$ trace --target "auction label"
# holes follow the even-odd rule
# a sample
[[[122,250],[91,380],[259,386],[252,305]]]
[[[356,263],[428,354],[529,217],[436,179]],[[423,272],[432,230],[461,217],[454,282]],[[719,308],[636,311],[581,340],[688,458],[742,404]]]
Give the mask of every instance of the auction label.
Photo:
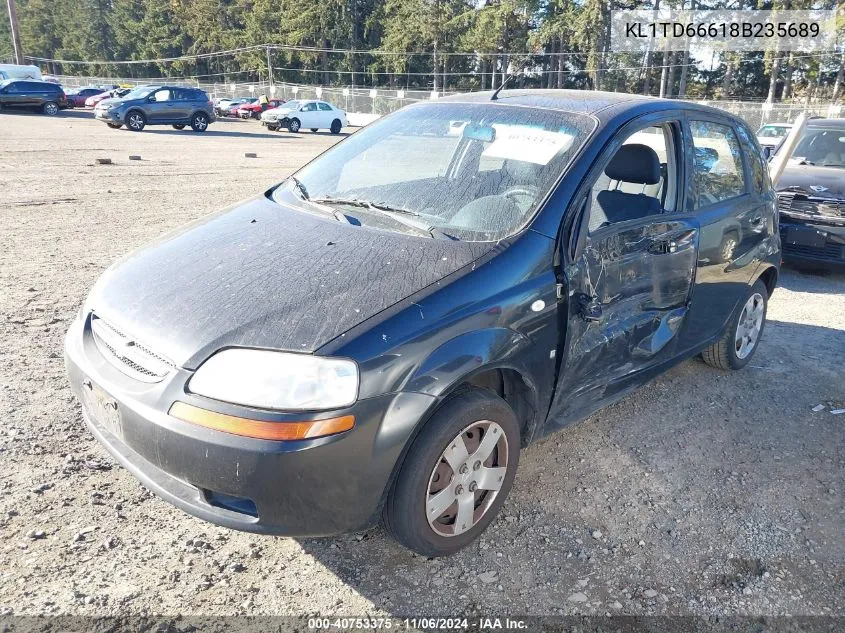
[[[741,11],[719,10],[662,10],[623,10],[611,12],[611,50],[621,52],[678,51],[692,48],[716,50],[743,51],[770,50],[815,52],[836,50],[836,10],[745,10]]]

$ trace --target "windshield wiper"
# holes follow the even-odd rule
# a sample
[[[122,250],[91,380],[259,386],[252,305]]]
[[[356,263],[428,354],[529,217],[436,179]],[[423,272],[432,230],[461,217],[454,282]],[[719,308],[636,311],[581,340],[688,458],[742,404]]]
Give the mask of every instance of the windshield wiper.
[[[444,232],[438,228],[433,226],[412,221],[405,219],[402,216],[422,217],[422,215],[414,211],[404,208],[394,207],[381,203],[377,203],[356,198],[344,198],[326,197],[317,199],[309,200],[314,203],[330,205],[334,204],[351,206],[363,208],[383,214],[403,225],[426,233],[433,238],[448,239],[457,241],[458,238]]]

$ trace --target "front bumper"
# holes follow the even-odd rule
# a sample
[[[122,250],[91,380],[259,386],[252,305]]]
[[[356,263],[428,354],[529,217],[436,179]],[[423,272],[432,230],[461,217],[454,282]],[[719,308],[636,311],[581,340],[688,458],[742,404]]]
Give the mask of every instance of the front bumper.
[[[105,359],[91,336],[89,318],[76,318],[65,339],[66,366],[72,391],[83,404],[83,417],[97,440],[152,492],[194,516],[226,527],[253,532],[291,536],[327,536],[366,528],[375,522],[394,469],[415,427],[435,400],[430,396],[413,393],[388,394],[360,401],[347,410],[330,415],[355,415],[355,428],[345,433],[311,440],[278,442],[254,439],[211,430],[182,421],[165,414],[174,399],[236,415],[233,407],[193,396],[183,389],[191,373],[177,368],[160,383],[145,383],[130,378]],[[83,391],[90,380],[115,400],[120,419],[116,430],[106,425],[84,403]],[[246,414],[272,421],[325,417],[311,414],[294,416],[252,411]]]
[[[112,112],[107,109],[99,108],[95,108],[94,113],[95,119],[98,120],[108,122],[122,122],[122,118],[118,111]]]
[[[781,214],[780,219],[780,228],[783,260],[790,263],[835,269],[845,269],[845,226],[840,226],[808,222],[804,222]],[[819,236],[818,243],[813,245],[794,242],[802,240],[795,240],[796,232],[811,232]]]

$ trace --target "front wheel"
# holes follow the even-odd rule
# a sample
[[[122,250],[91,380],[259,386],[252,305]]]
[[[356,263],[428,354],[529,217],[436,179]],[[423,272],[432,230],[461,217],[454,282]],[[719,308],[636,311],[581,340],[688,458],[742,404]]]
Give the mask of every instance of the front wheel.
[[[301,127],[301,122],[296,118],[292,118],[288,123],[288,130],[293,133],[298,133]]]
[[[142,131],[146,124],[146,118],[142,112],[136,110],[128,113],[125,121],[126,127],[130,130],[138,132]]]
[[[336,120],[333,120],[331,125],[330,130],[332,134],[339,134],[342,128],[342,125],[340,120],[338,119],[334,119]]]
[[[738,313],[730,321],[721,339],[702,352],[702,358],[708,365],[725,370],[738,370],[748,364],[757,348],[764,329],[767,309],[768,294],[766,286],[761,280],[757,280],[747,292],[742,306]]]
[[[209,124],[209,120],[207,115],[203,112],[199,112],[194,114],[191,120],[191,125],[192,129],[196,132],[205,132]]]
[[[438,409],[416,438],[407,455],[385,505],[384,514],[385,527],[401,544],[423,555],[433,557],[453,554],[474,541],[493,520],[503,504],[514,480],[519,460],[520,432],[516,416],[506,402],[492,393],[479,389],[471,389],[452,396]]]
[[[51,116],[55,116],[59,111],[58,105],[54,102],[47,102],[42,105],[42,112],[46,115]]]

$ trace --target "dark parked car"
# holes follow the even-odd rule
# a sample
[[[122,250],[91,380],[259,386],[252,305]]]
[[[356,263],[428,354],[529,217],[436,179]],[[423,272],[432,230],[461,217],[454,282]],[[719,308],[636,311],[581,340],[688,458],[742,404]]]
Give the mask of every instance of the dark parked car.
[[[44,81],[11,79],[0,82],[0,108],[22,108],[36,110],[50,116],[56,115],[60,109],[68,108],[69,104],[61,86],[53,83]]]
[[[810,119],[777,185],[780,214],[780,229],[783,245],[783,256],[785,261],[808,267],[826,269],[845,269],[845,119]]]
[[[133,131],[142,131],[146,125],[170,125],[179,131],[189,124],[195,132],[204,132],[214,120],[212,105],[206,93],[200,89],[176,86],[153,85],[136,88],[120,99],[109,99],[98,104],[95,108],[95,118],[105,122],[108,126],[116,129],[124,126]]]
[[[403,108],[352,135],[264,194],[168,236],[117,263],[97,281],[66,336],[66,358],[70,382],[94,436],[150,490],[198,517],[236,529],[284,535],[331,535],[364,528],[382,518],[389,532],[415,551],[432,556],[451,554],[475,540],[498,513],[515,478],[521,448],[594,412],[694,354],[720,369],[740,369],[750,361],[764,329],[767,301],[777,282],[780,259],[775,197],[756,140],[746,124],[725,112],[689,103],[599,92],[509,91],[492,101],[489,94],[462,95]],[[718,245],[735,224],[743,226],[728,264],[702,255],[705,245]],[[694,159],[698,147],[709,148],[707,161]]]

